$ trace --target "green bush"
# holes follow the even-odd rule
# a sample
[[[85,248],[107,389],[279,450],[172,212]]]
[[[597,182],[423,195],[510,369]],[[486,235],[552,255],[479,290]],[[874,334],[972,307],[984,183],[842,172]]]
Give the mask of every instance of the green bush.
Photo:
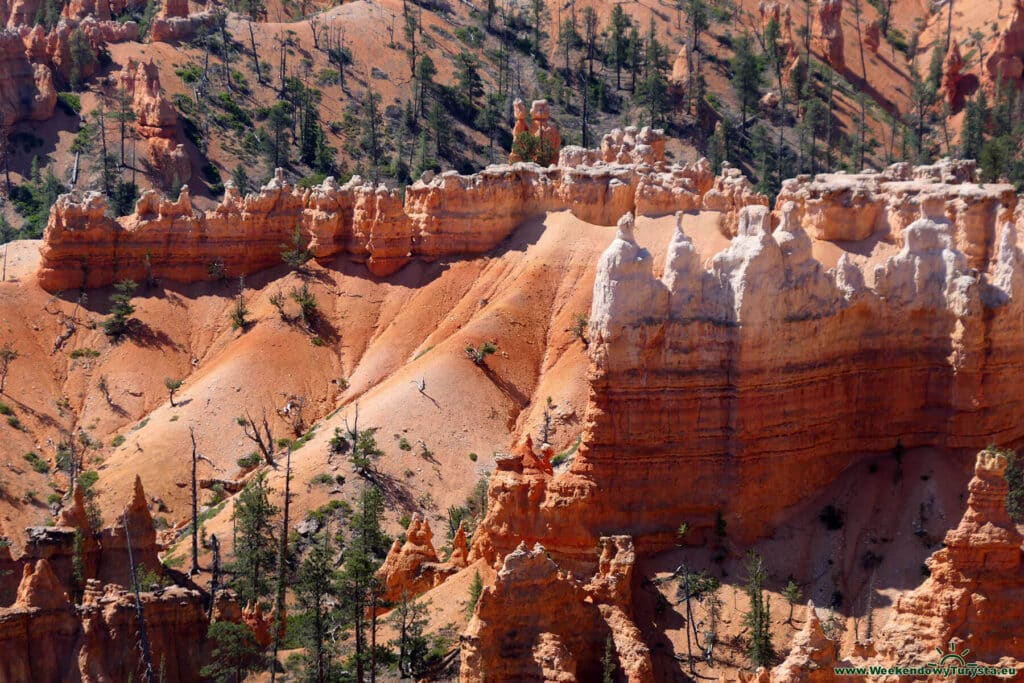
[[[0,402],[0,415],[8,416],[13,415],[13,411],[7,404]]]
[[[256,467],[261,463],[262,459],[259,453],[254,451],[240,458],[237,461],[238,466],[243,469],[251,469]]]
[[[60,108],[70,115],[78,115],[81,111],[81,101],[80,97],[77,93],[67,92],[62,92],[57,94],[57,103]]]
[[[95,358],[100,356],[100,352],[86,346],[85,348],[76,349],[71,352],[69,356],[73,359],[86,358]]]
[[[30,465],[34,471],[45,474],[49,472],[50,468],[49,464],[34,452],[31,451],[24,454],[24,458]]]
[[[330,485],[334,483],[334,479],[331,474],[325,473],[320,473],[311,478],[310,483],[312,485]]]
[[[470,461],[475,462],[478,460],[478,456],[475,452],[471,452],[470,454],[469,452],[469,457]]]
[[[116,435],[111,442],[111,446],[116,448],[122,445],[125,441],[125,437],[122,435]]]

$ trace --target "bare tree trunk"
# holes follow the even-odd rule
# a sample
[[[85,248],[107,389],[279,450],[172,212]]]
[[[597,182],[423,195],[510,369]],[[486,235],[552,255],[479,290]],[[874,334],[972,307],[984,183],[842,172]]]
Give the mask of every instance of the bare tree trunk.
[[[200,571],[198,553],[198,538],[199,534],[198,529],[197,480],[197,465],[198,461],[197,452],[197,447],[194,433],[194,429],[190,425],[189,430],[192,448],[191,493],[192,517],[192,566],[190,571],[190,575],[197,575]]]
[[[254,34],[252,21],[250,19],[248,26],[255,69],[256,71],[258,83],[262,84],[263,82],[259,58]]]
[[[278,582],[275,611],[274,628],[273,655],[271,663],[271,683],[275,682],[281,631],[283,626],[282,619],[285,607],[285,567],[287,559],[289,520],[290,494],[291,462],[292,451],[289,447],[286,461],[285,484],[281,540],[278,565]]]
[[[125,531],[129,562],[134,593],[137,617],[139,624],[140,648],[143,657],[144,671],[147,683],[154,683],[154,673],[152,664],[151,651],[145,624],[144,613],[141,600],[131,541],[131,532],[126,513],[123,513],[122,518]]]

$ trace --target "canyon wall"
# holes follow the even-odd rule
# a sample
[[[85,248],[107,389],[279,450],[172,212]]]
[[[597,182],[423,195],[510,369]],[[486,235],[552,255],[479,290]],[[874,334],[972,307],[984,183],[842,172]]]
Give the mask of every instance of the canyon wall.
[[[886,236],[902,246],[898,254],[872,265],[845,252],[831,270],[813,258],[813,242],[800,223],[832,225],[826,217],[847,198],[805,181],[773,218],[764,206],[743,207],[731,246],[705,263],[679,222],[660,277],[653,272],[652,256],[634,240],[629,216],[599,263],[590,318],[591,391],[584,442],[570,470],[560,476],[501,460],[492,481],[488,517],[474,541],[473,555],[497,562],[521,542],[539,542],[565,560],[590,561],[598,537],[612,533],[631,533],[640,553],[671,547],[679,523],[690,522],[694,539],[710,531],[718,513],[726,517],[731,537],[742,540],[764,535],[807,490],[819,490],[860,457],[925,446],[963,454],[989,443],[1015,444],[1024,439],[1020,395],[1010,378],[1024,366],[1024,301],[1017,225],[1009,221],[1016,198],[998,188],[920,180],[898,189],[900,199],[918,210],[918,219]],[[880,194],[883,205],[896,204],[890,187]],[[997,249],[987,246],[1001,220]],[[853,206],[846,210],[855,216],[873,209]]]
[[[587,222],[612,225],[625,212],[655,215],[702,208],[723,212],[723,223],[734,221],[739,204],[752,202],[767,203],[742,176],[726,175],[716,180],[705,160],[685,166],[656,163],[598,163],[542,168],[534,164],[495,165],[473,175],[428,173],[403,193],[364,182],[359,176],[340,186],[332,177],[307,190],[289,184],[280,170],[260,192],[243,197],[229,184],[222,202],[210,212],[194,210],[186,186],[176,200],[163,199],[153,192],[143,193],[133,214],[116,220],[107,216],[107,201],[98,193],[62,195],[54,205],[44,237],[39,282],[47,291],[103,286],[124,278],[140,280],[147,275],[182,282],[208,280],[211,263],[221,262],[232,277],[280,265],[282,244],[290,243],[295,227],[317,259],[328,260],[340,255],[362,263],[377,277],[392,274],[416,257],[425,261],[484,253],[496,247],[525,220],[551,211],[568,210]],[[663,154],[663,145],[647,147],[646,156]],[[643,130],[638,137],[657,138]]]

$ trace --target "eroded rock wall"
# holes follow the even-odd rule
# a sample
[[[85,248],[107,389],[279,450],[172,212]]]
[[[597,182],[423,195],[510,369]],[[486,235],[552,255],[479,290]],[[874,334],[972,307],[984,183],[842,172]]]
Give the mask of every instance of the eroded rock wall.
[[[1024,439],[1019,391],[1006,379],[1024,366],[1024,304],[1016,224],[1003,223],[998,249],[976,269],[957,245],[957,224],[924,216],[903,228],[900,253],[867,270],[845,254],[828,270],[812,255],[812,240],[800,225],[796,203],[784,204],[775,232],[767,207],[744,207],[732,245],[705,264],[680,224],[669,246],[660,278],[653,271],[653,258],[632,236],[632,219],[627,217],[599,263],[590,318],[591,390],[584,441],[570,471],[555,477],[536,468],[499,465],[492,481],[488,516],[474,540],[474,556],[497,561],[522,541],[539,542],[566,562],[589,562],[600,534],[631,533],[641,553],[670,547],[681,519],[690,523],[694,540],[710,532],[718,512],[726,517],[731,538],[749,540],[768,532],[786,510],[810,491],[819,490],[860,457],[925,446],[962,453],[992,442],[1014,444]]]
[[[365,183],[358,177],[341,186],[332,177],[308,191],[290,185],[279,172],[259,193],[243,197],[230,185],[221,204],[208,213],[194,209],[186,186],[177,200],[163,199],[151,191],[139,198],[134,214],[116,220],[108,217],[106,201],[97,193],[62,195],[54,205],[44,237],[39,283],[49,291],[106,285],[123,278],[140,280],[148,274],[184,283],[208,279],[210,264],[220,261],[232,277],[281,264],[282,244],[289,243],[296,225],[316,258],[326,260],[341,255],[366,264],[372,273],[381,277],[395,272],[416,257],[425,261],[484,253],[497,246],[525,220],[549,211],[570,210],[586,222],[613,225],[620,215],[633,210],[650,215],[700,208],[703,193],[714,193],[715,178],[704,161],[689,166],[601,163],[593,165],[541,168],[533,164],[493,166],[469,177],[452,172],[426,176],[401,192]],[[735,208],[744,200],[767,203],[767,199],[748,191],[722,204],[726,223],[735,219]]]

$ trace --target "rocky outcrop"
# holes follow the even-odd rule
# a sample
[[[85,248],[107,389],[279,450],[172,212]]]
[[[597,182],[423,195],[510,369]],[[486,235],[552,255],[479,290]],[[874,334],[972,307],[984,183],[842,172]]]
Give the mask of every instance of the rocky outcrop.
[[[611,225],[629,211],[655,216],[699,208],[722,212],[723,231],[734,232],[738,209],[746,203],[767,203],[735,169],[729,169],[717,180],[704,160],[688,165],[595,162],[576,166],[541,168],[533,164],[493,166],[469,177],[452,172],[429,174],[406,189],[404,203],[400,192],[365,183],[358,176],[341,186],[332,177],[308,191],[292,186],[280,171],[259,193],[243,197],[229,184],[222,203],[207,213],[194,209],[185,186],[176,200],[163,199],[153,192],[143,193],[133,214],[116,220],[106,216],[106,200],[98,193],[63,195],[54,204],[44,236],[39,283],[49,291],[103,286],[122,278],[140,279],[149,275],[179,282],[207,280],[210,263],[221,260],[232,277],[281,264],[281,244],[289,242],[296,226],[316,258],[325,261],[340,256],[366,264],[372,274],[386,277],[417,257],[425,261],[484,253],[497,246],[525,220],[549,211],[570,210],[586,222]],[[641,131],[629,143],[628,158],[663,154],[663,137],[656,131]]]
[[[87,515],[81,490],[75,488],[69,505],[62,509],[56,526],[32,527],[27,530],[27,542],[23,555],[4,563],[20,574],[39,562],[45,562],[48,571],[54,575],[66,592],[81,591],[82,586],[75,577],[80,574],[82,581],[97,580],[103,584],[131,585],[127,546],[130,535],[134,563],[143,571],[159,576],[163,571],[158,555],[156,534],[141,481],[137,476],[133,498],[111,525],[101,530],[93,529]]]
[[[406,532],[406,541],[402,543],[396,539],[377,574],[383,587],[382,598],[387,603],[396,604],[404,599],[415,597],[438,585],[467,565],[468,551],[464,525],[460,524],[452,542],[452,553],[445,563],[440,562],[432,540],[433,534],[428,521],[419,513],[415,513]]]
[[[770,671],[770,680],[774,683],[814,683],[836,681],[837,677],[833,669],[838,663],[838,642],[827,637],[812,601],[807,604],[807,618],[801,630],[796,633],[790,645],[790,651],[783,662]]]
[[[152,42],[176,43],[192,39],[201,28],[210,29],[216,25],[216,16],[213,12],[208,11],[184,16],[172,16],[168,13],[165,17],[158,15],[153,21],[150,28],[149,36]],[[165,12],[174,12],[173,6],[169,11],[165,5]]]
[[[494,583],[482,592],[471,620],[461,639],[462,663],[460,677],[461,683],[481,683],[486,680],[558,681],[563,682],[600,680],[602,657],[609,634],[614,640],[619,667],[625,681],[636,683],[653,681],[650,655],[629,615],[631,573],[635,559],[631,541],[628,537],[610,537],[600,539],[600,560],[590,582],[584,583],[559,568],[539,544],[531,549],[524,543],[505,557]]]
[[[22,120],[40,121],[49,119],[53,114],[56,103],[57,93],[51,69],[45,64],[33,63],[26,51],[25,45],[20,34],[11,30],[0,31],[0,112],[9,125]]]
[[[864,30],[863,39],[865,46],[871,54],[877,55],[881,42],[881,25],[879,19],[874,19],[867,24]]]
[[[731,246],[708,261],[679,226],[668,248],[661,278],[652,272],[654,260],[632,236],[627,220],[598,263],[590,321],[591,393],[583,442],[569,471],[555,476],[530,465],[530,453],[498,459],[490,488],[488,514],[474,540],[472,557],[497,563],[522,541],[541,544],[562,563],[587,562],[600,535],[610,532],[630,533],[642,553],[671,547],[680,518],[689,521],[694,544],[709,538],[717,514],[725,516],[733,539],[751,539],[768,532],[808,490],[820,490],[859,458],[891,452],[894,447],[931,447],[961,453],[989,442],[1016,443],[1024,440],[1024,430],[1014,415],[1021,409],[1019,394],[1000,378],[1024,364],[1024,305],[1015,224],[1003,224],[997,253],[964,254],[959,247],[964,230],[924,204],[917,220],[903,228],[900,253],[870,268],[854,252],[844,253],[830,270],[817,260],[796,203],[782,206],[775,231],[767,206],[744,207]],[[910,174],[927,176],[940,170],[924,168]],[[952,202],[969,215],[970,202]],[[801,471],[798,483],[787,473]]]
[[[1024,613],[1024,573],[1022,569],[1022,536],[1007,514],[1006,501],[1009,488],[1005,477],[1007,458],[999,452],[984,451],[978,454],[973,477],[968,486],[969,496],[966,511],[957,528],[947,532],[943,548],[932,555],[926,562],[931,574],[919,588],[897,599],[892,617],[879,636],[876,646],[879,655],[887,661],[901,664],[930,659],[936,648],[944,649],[956,639],[970,648],[970,660],[1001,666],[1018,665],[1024,658],[1019,637],[1014,632]]]
[[[536,100],[532,102],[528,121],[525,105],[520,99],[516,99],[513,105],[515,120],[512,134],[514,143],[526,132],[540,140],[543,153],[551,155],[553,159],[557,159],[561,144],[561,137],[556,124],[550,118],[550,106],[546,100]],[[524,159],[514,150],[509,156],[510,164],[532,159]]]
[[[45,559],[26,565],[16,601],[10,608],[0,608],[0,644],[5,654],[0,659],[0,681],[95,681],[140,679],[142,670],[140,651],[135,645],[139,626],[134,595],[118,586],[109,585],[102,591],[97,580],[88,581],[80,606],[71,605],[63,586]],[[205,642],[206,620],[201,594],[197,591],[175,587],[142,593],[141,599],[153,661],[169,680],[200,682],[199,671],[208,654]]]
[[[1003,29],[993,40],[987,51],[985,62],[985,78],[990,87],[994,86],[1005,80],[1018,85],[1024,73],[1024,0],[1013,0],[1011,13]]]
[[[959,44],[956,39],[952,39],[943,62],[943,69],[941,81],[940,94],[951,109],[956,106],[960,98],[960,90],[961,72],[964,66],[964,61],[960,51]]]
[[[817,0],[817,4],[814,10],[814,19],[812,43],[812,49],[820,55],[830,65],[839,72],[845,69],[844,40],[842,25],[843,0]]]
[[[780,207],[792,200],[796,209],[794,217],[813,239],[832,241],[859,241],[877,234],[900,245],[906,227],[923,215],[949,225],[956,248],[966,256],[971,267],[984,269],[992,258],[999,230],[1012,219],[1018,203],[1014,187],[1008,184],[975,183],[975,162],[944,160],[934,165],[913,167],[905,163],[895,164],[881,173],[841,174],[823,174],[784,181],[776,206]]]
[[[119,76],[120,85],[131,99],[133,112],[136,118],[136,128],[147,143],[150,169],[161,178],[162,186],[166,188],[180,187],[188,182],[192,172],[191,161],[183,145],[176,142],[177,112],[173,105],[164,95],[160,86],[158,68],[151,62],[137,63],[130,59]]]

